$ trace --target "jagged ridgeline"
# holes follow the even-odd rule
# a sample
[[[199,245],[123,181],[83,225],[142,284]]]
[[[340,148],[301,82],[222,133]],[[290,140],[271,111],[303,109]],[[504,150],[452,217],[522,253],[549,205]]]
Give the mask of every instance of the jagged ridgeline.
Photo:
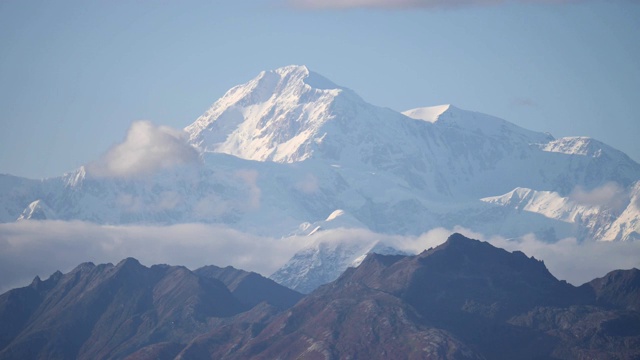
[[[374,359],[635,359],[640,357],[640,273],[637,269],[616,271],[578,287],[556,279],[540,261],[520,252],[512,253],[455,233],[443,244],[414,256],[369,254],[357,268],[350,268],[337,279],[304,297],[257,274],[231,268],[209,266],[193,271],[178,266],[156,265],[149,268],[130,258],[116,265],[84,263],[66,275],[58,272],[46,280],[35,279],[31,285],[0,295],[0,359]]]

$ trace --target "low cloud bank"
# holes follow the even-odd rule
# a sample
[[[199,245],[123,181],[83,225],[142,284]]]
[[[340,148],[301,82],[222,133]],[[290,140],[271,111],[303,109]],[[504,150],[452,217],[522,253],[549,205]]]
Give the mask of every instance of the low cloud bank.
[[[417,237],[379,234],[363,229],[337,229],[321,231],[315,236],[293,237],[281,239],[248,234],[223,226],[199,224],[184,224],[168,226],[111,226],[75,221],[23,221],[14,223],[0,224],[0,293],[15,287],[26,286],[37,275],[44,279],[57,270],[68,272],[80,263],[90,261],[96,263],[116,263],[126,257],[135,257],[147,266],[160,263],[186,266],[192,269],[205,265],[232,266],[268,276],[284,264],[299,250],[316,242],[369,241],[375,240],[408,252],[417,253],[442,243],[454,232],[459,232],[469,237],[485,241],[510,251],[519,250],[530,256],[543,260],[549,269],[556,277],[577,285],[604,275],[611,270],[640,267],[640,242],[590,242],[580,243],[574,239],[564,239],[555,243],[547,243],[529,235],[517,240],[509,240],[499,237],[487,237],[462,228],[447,229],[441,228],[434,229]]]
[[[510,3],[538,3],[547,4],[576,2],[576,0],[289,0],[288,4],[296,8],[309,9],[340,9],[363,8],[413,9],[418,8],[446,8],[468,6],[479,6],[496,5]]]
[[[277,239],[252,235],[221,226],[198,224],[184,224],[168,226],[109,226],[77,221],[23,221],[0,225],[0,291],[3,292],[11,288],[26,285],[37,275],[44,279],[57,270],[68,272],[82,262],[107,263],[116,263],[127,257],[134,257],[147,266],[161,263],[186,266],[191,269],[210,264],[221,266],[232,265],[236,267],[269,275],[307,243],[296,238]]]
[[[179,165],[198,161],[199,156],[196,150],[188,143],[187,134],[183,131],[164,126],[157,126],[148,121],[137,121],[132,124],[124,141],[110,149],[98,160],[88,165],[87,170],[91,175],[101,177],[118,177],[122,178],[139,176],[149,174],[159,170],[173,167]]]

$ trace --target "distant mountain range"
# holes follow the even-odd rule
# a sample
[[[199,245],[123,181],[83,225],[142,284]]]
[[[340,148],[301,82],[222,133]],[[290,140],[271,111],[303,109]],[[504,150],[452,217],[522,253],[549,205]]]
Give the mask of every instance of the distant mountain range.
[[[57,178],[37,180],[0,175],[0,222],[49,219],[90,221],[102,224],[171,224],[193,222],[221,224],[246,232],[277,237],[312,235],[330,228],[362,228],[385,234],[419,234],[437,227],[452,229],[457,225],[488,236],[498,235],[513,239],[530,233],[548,242],[572,236],[581,240],[628,241],[640,239],[640,165],[621,152],[594,139],[583,137],[554,138],[549,134],[527,130],[499,118],[446,105],[414,109],[401,113],[369,104],[352,91],[342,87],[302,66],[290,66],[260,73],[255,79],[231,89],[180,135],[161,128],[165,161],[158,168],[145,168],[144,158],[136,163],[138,154],[117,153]],[[350,251],[334,255],[338,262],[313,263],[323,245],[315,244],[300,253],[275,276],[282,283],[306,292],[340,274],[347,266],[371,251],[372,246],[336,246],[335,251]],[[130,148],[153,146],[149,137],[129,135],[125,141]],[[145,131],[142,123],[135,131]]]
[[[256,274],[230,268],[206,267],[193,271],[178,266],[156,265],[146,268],[133,259],[126,259],[116,265],[84,263],[65,275],[58,272],[46,280],[36,279],[27,287],[12,290],[0,296],[0,359],[294,359],[376,359],[381,358],[434,359],[634,359],[640,357],[640,270],[617,270],[577,288],[556,279],[547,270],[543,263],[520,252],[512,253],[455,233],[443,244],[414,256],[369,254],[357,268],[350,268],[336,280],[304,297]]]

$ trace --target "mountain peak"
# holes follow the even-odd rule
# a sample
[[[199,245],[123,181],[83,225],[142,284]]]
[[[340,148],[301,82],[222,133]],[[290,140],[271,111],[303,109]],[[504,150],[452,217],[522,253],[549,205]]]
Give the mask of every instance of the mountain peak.
[[[189,133],[191,143],[204,152],[224,153],[251,160],[282,162],[297,162],[310,157],[322,134],[318,133],[321,126],[335,117],[333,110],[335,99],[346,92],[350,101],[362,101],[349,90],[339,86],[322,76],[309,70],[306,66],[291,65],[273,70],[261,72],[258,76],[246,83],[232,88],[205,113],[185,129]]]
[[[141,268],[142,266],[138,260],[132,257],[128,257],[120,261],[116,266],[117,269],[134,269]]]
[[[268,71],[264,71],[260,74],[266,77],[266,74],[271,73],[279,75],[282,83],[286,81],[287,85],[292,85],[291,82],[300,82],[314,89],[322,90],[343,89],[343,88],[337,85],[330,80],[315,72],[310,70],[306,65],[291,65]]]
[[[293,65],[289,65],[281,67],[271,71],[279,74],[284,75],[291,73],[301,73],[306,74],[308,75],[310,71],[306,65],[301,65],[291,64]]]
[[[510,252],[494,246],[487,242],[468,238],[463,235],[458,233],[454,233],[442,244],[432,249],[426,250],[419,255],[419,258],[428,259],[439,262],[445,268],[468,271],[472,273],[479,271],[486,271],[490,274],[499,267],[504,266],[503,273],[519,273],[526,277],[545,281],[556,280],[546,267],[543,262],[532,257],[530,258],[523,253],[519,251]],[[492,264],[489,266],[484,266],[488,264]]]
[[[450,235],[445,243],[449,246],[454,246],[458,248],[470,248],[477,245],[485,243],[479,240],[469,238],[459,233],[454,233]]]

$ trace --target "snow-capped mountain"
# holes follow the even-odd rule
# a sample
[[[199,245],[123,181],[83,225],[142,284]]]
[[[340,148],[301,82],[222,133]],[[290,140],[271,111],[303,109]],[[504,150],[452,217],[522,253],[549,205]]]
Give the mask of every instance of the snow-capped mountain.
[[[531,232],[551,241],[571,235],[583,240],[628,240],[640,237],[640,212],[639,208],[640,165],[618,150],[596,140],[584,137],[554,138],[549,134],[531,131],[495,117],[446,105],[413,109],[401,113],[367,103],[353,91],[339,86],[303,66],[290,66],[260,73],[255,79],[231,89],[185,130],[187,151],[197,150],[199,160],[174,164],[137,176],[107,176],[92,164],[60,177],[38,181],[0,175],[0,221],[39,218],[88,221],[112,224],[148,223],[169,224],[188,222],[220,223],[243,231],[280,237],[309,235],[337,227],[364,228],[380,233],[417,235],[434,228],[460,226],[489,235],[517,237]],[[336,274],[371,248],[331,247]],[[323,259],[322,246],[315,245],[297,258]],[[607,186],[617,189],[614,193],[607,192]],[[615,197],[615,207],[606,197]],[[298,268],[310,269],[310,264]]]
[[[583,138],[554,139],[549,134],[533,132],[492,116],[462,110],[450,105],[410,110],[402,114],[366,103],[352,91],[338,86],[303,66],[291,66],[263,73],[248,83],[234,87],[211,107],[206,113],[186,128],[192,143],[202,151],[224,153],[251,160],[291,163],[312,159],[344,167],[361,169],[393,171],[395,176],[433,197],[444,195],[450,197],[469,196],[473,198],[498,195],[520,187],[570,192],[576,185],[597,186],[605,179],[627,186],[638,179],[638,165],[622,153],[594,140]],[[573,151],[573,155],[583,155],[570,161],[561,155]],[[567,176],[566,164],[572,165],[574,176]],[[510,174],[499,181],[495,181],[497,176]]]
[[[322,142],[323,126],[334,119],[332,108],[336,102],[361,103],[361,99],[351,91],[339,87],[321,76],[309,71],[305,66],[290,66],[271,71],[263,71],[256,78],[245,84],[232,88],[203,115],[184,129],[189,133],[191,142],[202,151],[225,153],[249,160],[282,162],[287,163],[306,160],[314,153]]]

